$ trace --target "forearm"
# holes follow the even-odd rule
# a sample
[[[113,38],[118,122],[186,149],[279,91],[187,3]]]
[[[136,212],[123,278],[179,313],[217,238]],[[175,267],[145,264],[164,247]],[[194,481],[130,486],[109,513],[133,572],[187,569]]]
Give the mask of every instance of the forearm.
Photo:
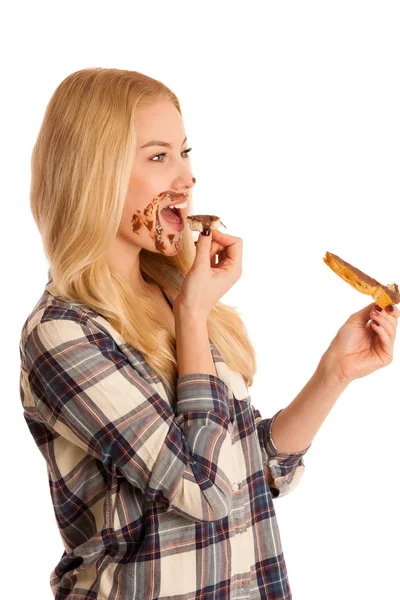
[[[176,349],[179,376],[201,373],[217,375],[212,357],[208,335],[207,324],[204,319],[199,319],[189,313],[182,310],[175,313]]]
[[[348,384],[339,379],[335,373],[329,359],[329,355],[325,354],[322,358],[316,370],[311,378],[295,399],[277,415],[272,426],[271,435],[279,453],[294,453],[304,451],[310,444],[339,397],[346,388]]]

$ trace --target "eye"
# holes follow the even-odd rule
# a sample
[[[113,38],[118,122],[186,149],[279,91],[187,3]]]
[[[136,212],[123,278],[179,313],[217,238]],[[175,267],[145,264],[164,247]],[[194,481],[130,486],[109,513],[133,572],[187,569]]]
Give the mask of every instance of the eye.
[[[186,158],[188,158],[188,154],[192,151],[192,148],[189,148],[185,150],[181,153],[184,154],[186,154]]]
[[[163,153],[156,155],[149,159],[152,162],[164,162],[164,158],[166,155],[166,153]],[[181,154],[185,155],[185,158],[189,158],[188,155],[190,151],[191,153],[192,148],[187,148],[189,149],[183,150]],[[162,159],[158,160],[153,160],[160,157],[162,157]]]

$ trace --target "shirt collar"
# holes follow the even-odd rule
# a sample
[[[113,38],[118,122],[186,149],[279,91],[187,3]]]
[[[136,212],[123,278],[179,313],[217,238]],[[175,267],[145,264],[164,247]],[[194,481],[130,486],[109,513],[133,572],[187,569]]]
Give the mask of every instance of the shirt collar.
[[[51,295],[56,296],[58,295],[58,291],[56,286],[53,280],[51,270],[50,268],[48,271],[48,282],[45,287],[45,288]]]

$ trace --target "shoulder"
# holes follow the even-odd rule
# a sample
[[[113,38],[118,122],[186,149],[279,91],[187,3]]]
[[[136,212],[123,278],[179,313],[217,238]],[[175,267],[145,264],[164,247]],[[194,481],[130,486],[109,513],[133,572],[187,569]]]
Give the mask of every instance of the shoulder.
[[[38,350],[45,352],[61,344],[75,341],[79,343],[79,338],[91,336],[95,336],[123,344],[124,340],[106,319],[101,315],[82,303],[70,301],[48,292],[47,285],[42,295],[26,318],[23,324],[20,337],[20,352],[22,361],[26,346],[33,337],[38,343]]]
[[[114,363],[120,365],[125,363],[136,370],[139,375],[150,382],[159,379],[150,367],[139,350],[128,343],[125,339],[104,316],[95,311],[88,306],[76,301],[70,301],[48,292],[47,285],[44,293],[26,319],[21,331],[20,344],[20,354],[21,366],[27,371],[37,359],[41,360],[50,353],[54,355],[60,352],[64,352],[78,359],[88,345],[95,346],[99,356],[108,357]]]

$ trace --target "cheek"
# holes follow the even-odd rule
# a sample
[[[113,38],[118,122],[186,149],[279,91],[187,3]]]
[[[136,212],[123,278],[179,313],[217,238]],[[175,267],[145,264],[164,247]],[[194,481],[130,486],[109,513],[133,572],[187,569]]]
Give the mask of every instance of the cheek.
[[[126,202],[122,216],[121,227],[125,234],[139,233],[142,226],[142,211],[136,209],[136,207]]]
[[[143,210],[143,211],[138,214],[138,217],[142,223],[142,227],[147,229],[149,232],[153,232],[156,230],[158,221],[159,203],[158,198],[154,198]]]
[[[156,228],[156,220],[158,204],[159,203],[157,198],[155,198],[146,206],[139,208],[132,202],[128,201],[125,205],[123,215],[123,223],[122,228],[125,233],[133,233],[137,235],[141,235],[144,232],[154,233]]]
[[[133,233],[139,233],[141,228],[142,228],[142,221],[139,214],[136,214],[134,213],[131,218],[130,225]]]

